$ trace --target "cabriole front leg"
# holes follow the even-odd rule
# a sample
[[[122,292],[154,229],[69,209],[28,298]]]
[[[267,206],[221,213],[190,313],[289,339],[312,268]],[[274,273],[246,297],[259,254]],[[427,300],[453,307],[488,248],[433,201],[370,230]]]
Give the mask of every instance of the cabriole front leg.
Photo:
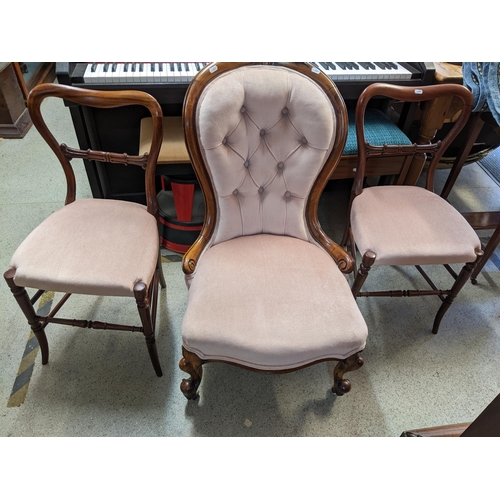
[[[334,381],[332,391],[339,396],[343,395],[350,391],[351,387],[351,383],[348,379],[344,379],[343,377],[345,373],[356,370],[362,367],[364,363],[363,359],[360,355],[360,353],[357,353],[349,357],[344,360],[338,362],[334,369]]]
[[[183,357],[179,363],[179,368],[190,375],[190,379],[183,379],[180,386],[182,392],[187,399],[192,400],[197,399],[198,395],[197,391],[201,381],[203,371],[202,368],[203,361],[196,355],[188,351],[184,348],[182,348]]]

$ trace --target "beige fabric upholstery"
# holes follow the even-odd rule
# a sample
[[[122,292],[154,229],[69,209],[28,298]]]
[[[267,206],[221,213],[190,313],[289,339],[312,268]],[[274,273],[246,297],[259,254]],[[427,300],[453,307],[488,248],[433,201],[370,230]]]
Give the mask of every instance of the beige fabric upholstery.
[[[219,243],[238,236],[265,233],[292,236],[311,241],[304,214],[306,201],[313,183],[330,152],[335,133],[335,117],[331,102],[317,84],[298,73],[282,67],[264,66],[247,66],[224,74],[209,84],[202,94],[198,108],[197,123],[201,148],[212,177],[219,211],[219,216],[212,242]]]
[[[323,250],[312,244],[299,239],[276,235],[261,234],[236,238],[211,247],[199,262],[196,275],[189,290],[188,304],[182,327],[184,347],[205,360],[215,359],[233,362],[261,370],[278,370],[291,369],[326,358],[343,359],[363,349],[367,338],[367,327],[353,297],[346,279],[330,256]]]
[[[481,248],[480,241],[476,233],[459,212],[441,197],[423,188],[414,186],[378,186],[365,189],[352,201],[351,224],[355,241],[361,254],[369,250],[374,251],[377,257],[374,265],[408,265],[447,264],[471,262],[476,260],[475,250]]]
[[[87,294],[119,296],[133,296],[134,284],[140,281],[149,284],[155,271],[159,248],[159,239],[156,220],[141,204],[122,201],[99,199],[82,199],[65,206],[51,215],[36,228],[17,249],[10,262],[10,267],[16,268],[15,283],[19,286],[36,288],[45,290]]]

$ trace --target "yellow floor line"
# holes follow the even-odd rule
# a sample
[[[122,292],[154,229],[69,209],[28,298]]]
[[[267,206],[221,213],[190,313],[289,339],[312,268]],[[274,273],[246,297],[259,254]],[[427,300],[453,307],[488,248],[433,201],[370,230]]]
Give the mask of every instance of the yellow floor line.
[[[19,407],[25,400],[34,366],[36,357],[40,349],[38,342],[32,330],[30,330],[24,353],[20,364],[10,397],[6,407]],[[45,292],[40,298],[37,314],[42,315],[48,314],[52,305],[55,293],[53,292]]]

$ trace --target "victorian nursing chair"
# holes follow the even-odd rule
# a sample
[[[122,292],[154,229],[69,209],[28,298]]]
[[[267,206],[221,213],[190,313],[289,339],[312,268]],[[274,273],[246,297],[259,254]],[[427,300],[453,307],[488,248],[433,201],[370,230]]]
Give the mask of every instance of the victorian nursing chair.
[[[178,366],[191,377],[182,381],[181,390],[188,399],[196,399],[202,376],[202,364],[213,361],[221,361],[258,371],[284,373],[323,361],[337,360],[333,373],[333,392],[340,396],[350,390],[350,383],[343,375],[364,365],[360,353],[366,347],[367,327],[353,297],[345,274],[352,271],[352,260],[341,247],[329,239],[320,227],[317,215],[319,197],[342,153],[347,134],[347,112],[340,94],[329,78],[307,63],[268,65],[264,63],[213,63],[199,73],[189,87],[184,104],[184,126],[188,150],[205,197],[206,217],[200,236],[183,257],[183,268],[188,288],[188,301],[182,326],[183,357]]]
[[[348,245],[354,259],[357,249],[363,258],[352,287],[354,297],[373,296],[408,297],[419,295],[437,295],[443,302],[435,317],[432,332],[437,333],[441,320],[470,275],[483,252],[478,236],[462,215],[447,201],[433,192],[434,173],[443,154],[468,120],[473,104],[472,94],[465,87],[455,84],[432,85],[419,88],[377,83],[367,87],[361,94],[356,107],[356,125],[359,161],[357,173],[353,186],[348,224],[342,243]],[[460,116],[443,139],[435,143],[392,146],[373,146],[366,141],[364,131],[364,116],[369,100],[377,95],[408,102],[417,102],[456,96],[462,100],[463,106]],[[378,186],[363,188],[363,180],[366,157],[383,155],[405,154],[426,155],[431,159],[426,172],[425,187],[396,185]],[[406,290],[360,291],[372,265],[389,266],[415,266],[430,287],[430,290]],[[451,289],[440,289],[431,279],[421,266],[443,264],[454,280]],[[452,268],[451,264],[464,264],[458,273]]]
[[[50,322],[83,328],[108,329],[143,333],[154,369],[158,376],[162,375],[155,342],[155,324],[159,282],[164,289],[165,282],[160,264],[158,222],[158,210],[155,188],[155,166],[162,139],[162,111],[156,100],[146,93],[135,91],[96,91],[54,84],[43,84],[34,88],[29,95],[27,105],[34,125],[60,161],[67,181],[65,206],[52,214],[33,230],[15,251],[4,277],[39,342],[43,364],[48,364],[49,350],[44,327]],[[140,156],[90,150],[84,151],[58,143],[43,119],[40,107],[46,97],[59,98],[82,105],[103,108],[137,105],[147,108],[153,119],[154,131],[150,151]],[[70,162],[74,157],[114,164],[132,164],[145,169],[145,179],[147,206],[131,202],[109,199],[76,199],[76,184],[74,172]],[[59,318],[55,315],[72,294],[134,297],[138,310],[142,326],[111,324],[102,322]],[[45,291],[64,293],[60,301],[46,317],[37,316],[33,306]],[[38,289],[31,299],[28,295],[26,287]]]

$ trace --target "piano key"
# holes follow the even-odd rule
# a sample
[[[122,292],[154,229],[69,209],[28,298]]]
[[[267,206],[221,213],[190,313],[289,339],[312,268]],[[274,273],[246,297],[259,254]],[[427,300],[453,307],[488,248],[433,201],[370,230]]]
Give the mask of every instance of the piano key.
[[[188,69],[187,70],[187,74],[188,80],[186,81],[190,82],[192,81],[197,72],[195,67],[194,63],[190,62],[188,63],[186,63]]]
[[[96,74],[97,68],[97,63],[90,63],[92,64],[88,64],[85,70],[84,75],[84,81],[90,83],[96,83],[97,78],[97,72]]]
[[[160,63],[162,62],[158,63],[158,70],[155,77],[160,83],[168,83],[167,64],[165,63]]]
[[[189,84],[197,73],[210,63],[206,62],[118,62],[101,62],[99,63],[87,63],[83,77],[84,83],[89,83],[105,85],[112,84],[140,84],[145,83],[149,84],[162,83],[173,84],[171,83],[185,84]],[[332,63],[323,63],[330,65]]]
[[[328,76],[334,81],[358,81],[372,80],[376,81],[383,80],[410,79],[412,74],[398,63],[392,62],[391,63],[385,62],[378,63],[366,62],[337,62],[327,69],[322,65],[328,65],[331,63],[314,63]]]

